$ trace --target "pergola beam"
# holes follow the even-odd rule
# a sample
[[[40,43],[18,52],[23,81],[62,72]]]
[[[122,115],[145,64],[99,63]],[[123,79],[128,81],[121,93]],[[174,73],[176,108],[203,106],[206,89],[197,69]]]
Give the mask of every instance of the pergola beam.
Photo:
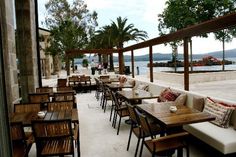
[[[221,30],[225,28],[229,28],[235,26],[236,26],[236,13],[232,13],[232,14],[227,15],[217,18],[198,24],[182,29],[170,34],[148,40],[144,42],[129,46],[123,49],[123,52],[144,48],[156,45],[167,43],[172,41],[181,40],[188,37],[197,36],[207,33],[213,32]]]

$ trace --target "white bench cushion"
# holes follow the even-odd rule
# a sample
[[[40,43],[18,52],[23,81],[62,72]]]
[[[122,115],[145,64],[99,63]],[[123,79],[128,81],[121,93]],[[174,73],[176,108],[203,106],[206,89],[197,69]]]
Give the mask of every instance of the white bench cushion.
[[[236,146],[236,131],[231,127],[227,128],[227,129],[219,127],[209,122],[203,122],[201,123],[189,124],[184,126],[184,129],[193,135],[206,143],[210,145],[224,154],[229,154],[235,152]]]

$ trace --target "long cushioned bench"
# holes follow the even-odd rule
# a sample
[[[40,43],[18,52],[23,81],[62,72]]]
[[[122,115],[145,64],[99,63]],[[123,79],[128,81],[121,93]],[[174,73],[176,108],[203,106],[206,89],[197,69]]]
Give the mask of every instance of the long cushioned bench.
[[[222,128],[213,124],[210,122],[204,122],[200,123],[190,124],[184,126],[184,129],[194,136],[211,146],[223,154],[227,154],[236,153],[236,111],[234,110],[232,115],[231,115],[229,128]],[[133,88],[138,88],[139,85],[148,85],[148,90],[153,93],[158,94],[160,94],[163,89],[167,88],[166,86],[162,86],[154,83],[143,81],[135,79],[135,87]],[[187,94],[186,105],[190,107],[193,107],[193,101],[194,97],[199,97],[206,98],[207,96],[192,92],[182,90],[173,88],[170,88],[174,91]],[[229,101],[216,98],[212,98],[212,99],[228,104],[236,105],[236,102]],[[153,99],[149,100],[143,100],[143,103],[150,103],[157,102],[157,99]],[[130,78],[129,77],[128,81],[134,79]]]

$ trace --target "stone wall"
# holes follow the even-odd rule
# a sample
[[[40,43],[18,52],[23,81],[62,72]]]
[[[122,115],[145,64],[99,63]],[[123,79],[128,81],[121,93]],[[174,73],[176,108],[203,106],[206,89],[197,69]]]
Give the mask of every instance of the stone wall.
[[[12,0],[7,0],[0,2],[4,4],[0,4],[1,9],[2,19],[2,30],[3,50],[5,78],[6,87],[7,103],[9,107],[10,111],[11,110],[13,109],[13,105],[19,98],[19,90],[18,81],[17,70],[15,42],[15,38],[14,19],[14,11],[13,13],[14,8],[13,7],[14,5]]]

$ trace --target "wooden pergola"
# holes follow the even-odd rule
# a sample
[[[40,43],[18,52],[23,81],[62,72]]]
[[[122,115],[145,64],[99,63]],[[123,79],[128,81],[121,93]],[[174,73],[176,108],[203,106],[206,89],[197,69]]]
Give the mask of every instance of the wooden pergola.
[[[232,13],[224,16],[207,21],[202,23],[185,28],[177,31],[173,33],[155,38],[136,44],[126,47],[122,49],[104,49],[82,50],[76,49],[66,52],[66,55],[70,58],[76,57],[77,55],[81,54],[90,53],[105,54],[118,53],[122,53],[130,51],[131,53],[131,62],[132,76],[134,79],[134,50],[140,49],[143,48],[149,48],[149,58],[150,78],[150,82],[153,82],[153,51],[152,47],[156,45],[158,45],[178,40],[183,40],[184,56],[184,88],[185,90],[189,90],[189,63],[188,48],[188,44],[189,38],[207,33],[218,31],[226,28],[230,28],[236,26],[236,13]],[[119,67],[119,74],[123,74],[124,67],[120,66]],[[119,58],[119,65],[122,65],[123,59]]]

